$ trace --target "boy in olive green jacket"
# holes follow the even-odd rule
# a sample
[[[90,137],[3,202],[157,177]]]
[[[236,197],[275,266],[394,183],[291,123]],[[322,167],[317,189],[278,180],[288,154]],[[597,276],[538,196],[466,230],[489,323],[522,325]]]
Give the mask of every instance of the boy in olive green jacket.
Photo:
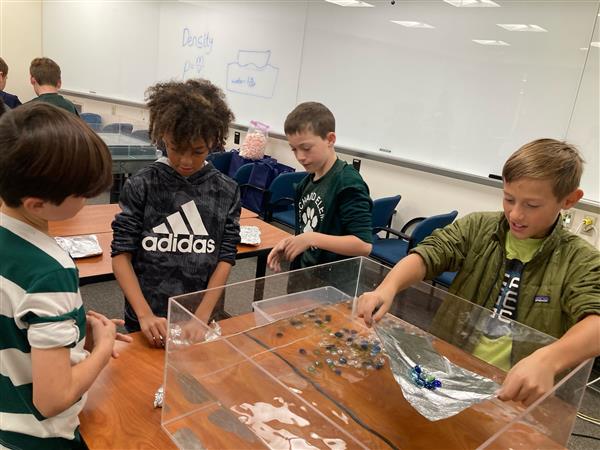
[[[584,196],[579,186],[583,162],[577,150],[568,144],[550,139],[539,139],[523,146],[509,158],[503,169],[504,193],[504,213],[473,213],[432,234],[398,263],[375,291],[366,293],[359,298],[358,313],[368,325],[380,319],[390,308],[396,293],[423,279],[432,279],[444,271],[459,271],[450,288],[450,292],[491,310],[489,325],[484,332],[469,329],[469,321],[453,320],[447,315],[445,327],[448,335],[465,337],[460,347],[509,372],[498,395],[501,400],[521,401],[528,406],[553,387],[555,374],[600,354],[600,252],[582,239],[561,227],[560,211],[574,206]],[[526,356],[529,352],[524,344],[512,340],[508,318],[514,320],[560,339]]]

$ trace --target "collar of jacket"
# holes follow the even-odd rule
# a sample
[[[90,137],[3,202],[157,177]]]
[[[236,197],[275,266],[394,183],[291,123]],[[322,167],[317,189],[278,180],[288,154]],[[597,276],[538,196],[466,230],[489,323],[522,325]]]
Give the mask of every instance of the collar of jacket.
[[[185,177],[177,172],[176,170],[167,163],[157,160],[153,164],[157,167],[159,171],[164,173],[181,181],[190,183],[191,184],[196,184],[201,183],[214,174],[213,167],[210,163],[206,164],[199,170],[193,174],[188,177]]]
[[[544,260],[552,253],[564,238],[564,233],[561,214],[559,214],[558,218],[557,218],[550,234],[546,238],[532,259],[528,264],[529,264],[540,259]],[[503,213],[500,213],[500,218],[493,233],[492,238],[496,240],[500,244],[504,246],[506,236],[509,231],[509,224]]]

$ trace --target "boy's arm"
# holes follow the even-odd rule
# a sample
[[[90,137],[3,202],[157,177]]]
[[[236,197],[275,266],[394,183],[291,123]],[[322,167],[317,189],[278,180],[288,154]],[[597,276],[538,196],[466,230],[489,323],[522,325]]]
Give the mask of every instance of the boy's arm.
[[[365,293],[359,298],[358,313],[369,327],[374,320],[379,321],[391,307],[394,297],[398,292],[407,288],[416,282],[432,278],[445,270],[458,270],[461,266],[467,252],[470,240],[469,230],[477,226],[472,223],[475,216],[468,215],[441,229],[436,230],[420,244],[411,250],[410,254],[398,262],[375,291]],[[374,314],[376,308],[380,309]]]
[[[231,263],[224,261],[220,261],[217,265],[209,280],[207,287],[209,291],[205,293],[203,298],[195,313],[195,314],[199,319],[208,324],[209,319],[216,304],[220,298],[223,292],[223,288],[219,289],[212,289],[224,286],[226,283],[232,267]]]
[[[166,319],[154,315],[143,294],[136,274],[132,266],[132,255],[136,253],[141,245],[141,236],[144,228],[143,219],[146,206],[146,194],[147,188],[146,181],[141,177],[136,176],[127,180],[120,195],[119,204],[122,211],[116,217],[112,224],[113,234],[113,240],[111,244],[111,251],[113,272],[127,300],[134,310],[139,320],[141,330],[152,347],[163,347],[167,331]]]
[[[140,323],[141,330],[147,339],[151,346],[158,347],[164,346],[164,340],[167,335],[167,327],[165,318],[155,316],[144,296],[137,277],[131,263],[132,255],[129,253],[121,253],[113,256],[112,261],[113,272],[127,300],[135,312]]]
[[[337,236],[316,232],[300,233],[296,219],[296,236],[284,239],[271,251],[267,261],[270,268],[276,271],[280,271],[279,257],[283,256],[287,261],[292,261],[303,252],[312,247],[345,256],[368,256],[372,249],[372,201],[369,196],[367,188],[363,181],[349,180],[356,185],[341,189],[336,195],[337,212],[340,217],[345,234],[341,236]],[[296,198],[301,192],[297,190]]]
[[[43,349],[32,347],[31,352],[32,366],[33,404],[44,417],[52,417],[64,411],[74,404],[89,388],[100,372],[110,359],[113,348],[116,332],[115,324],[105,317],[87,317],[92,323],[93,340],[95,344],[89,357],[74,366],[71,365],[69,348],[62,347]]]
[[[205,293],[201,303],[194,314],[205,323],[209,321],[211,314],[224,289],[213,289],[225,285],[233,265],[234,265],[237,252],[237,246],[240,241],[240,230],[239,219],[241,211],[241,203],[239,186],[237,186],[230,206],[227,212],[225,227],[219,250],[219,261],[208,282],[207,289],[211,290]]]
[[[227,211],[222,213],[226,215],[226,221],[220,246],[218,250],[218,262],[229,262],[230,266],[234,266],[237,252],[237,246],[240,242],[240,228],[239,219],[241,212],[241,203],[239,186],[236,186],[232,201]]]
[[[368,256],[371,251],[372,245],[353,235],[339,236],[334,236],[316,232],[307,232],[296,236],[288,238],[289,240],[285,247],[284,254],[286,259],[291,261],[304,251],[312,247],[317,248],[346,256]]]
[[[424,279],[426,274],[426,267],[422,258],[417,254],[411,254],[399,261],[385,278],[383,282],[373,292],[367,292],[360,296],[358,300],[357,313],[360,318],[361,316],[369,328],[374,321],[379,321],[389,310],[395,297],[396,293],[407,288],[413,284]]]
[[[536,351],[516,364],[509,372],[498,394],[498,398],[505,401],[510,400],[521,402],[529,405],[551,389],[554,384],[555,375],[567,369],[574,367],[587,359],[600,356],[600,315],[594,314],[586,317],[569,329],[559,340]]]

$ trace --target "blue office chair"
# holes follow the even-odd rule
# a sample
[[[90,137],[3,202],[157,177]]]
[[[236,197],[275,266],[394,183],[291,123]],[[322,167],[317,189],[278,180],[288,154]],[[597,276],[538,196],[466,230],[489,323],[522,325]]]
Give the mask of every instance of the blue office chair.
[[[265,211],[264,213],[265,221],[269,222],[274,221],[295,229],[296,221],[294,203],[296,186],[307,176],[307,172],[302,171],[300,172],[293,172],[283,173],[277,176],[272,182],[267,192],[267,199],[265,203]]]
[[[444,272],[433,280],[432,281],[432,285],[435,286],[440,285],[446,288],[449,288],[457,274],[457,272],[451,272],[448,271]]]
[[[385,227],[391,227],[391,223],[393,216],[396,213],[395,209],[401,199],[401,195],[394,196],[377,199],[373,201],[372,218],[372,226],[373,230]],[[377,232],[374,231],[374,238]]]
[[[401,259],[405,257],[411,249],[432,233],[436,228],[442,228],[451,223],[459,213],[455,210],[449,213],[433,216],[426,218],[417,218],[410,221],[399,231],[393,229],[388,227],[380,227],[376,231],[386,231],[393,235],[397,236],[397,238],[376,239],[373,243],[373,248],[370,256],[386,265],[393,266]],[[414,225],[414,228],[411,234],[407,236],[406,231]]]
[[[131,134],[133,130],[133,125],[130,123],[113,123],[106,125],[102,130],[102,132],[107,133],[114,133]]]
[[[211,162],[216,169],[222,173],[226,175],[228,174],[232,156],[232,152],[228,151],[222,151],[220,152],[216,152],[210,153],[207,157],[207,161]]]
[[[86,122],[86,123],[91,124],[98,123],[99,125],[102,121],[101,115],[94,113],[80,113],[80,118]]]
[[[145,141],[150,142],[150,138],[149,131],[146,129],[140,129],[133,131],[131,134],[132,136]]]
[[[253,168],[253,163],[248,163],[241,166],[235,173],[233,178],[240,186],[247,185]]]

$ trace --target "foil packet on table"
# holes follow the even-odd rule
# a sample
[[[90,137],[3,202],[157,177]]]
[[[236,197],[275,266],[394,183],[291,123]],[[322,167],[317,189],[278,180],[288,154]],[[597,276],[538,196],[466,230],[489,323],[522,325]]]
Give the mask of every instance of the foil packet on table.
[[[473,405],[494,397],[500,386],[492,380],[454,364],[435,350],[429,336],[415,333],[402,326],[400,321],[389,317],[385,317],[374,327],[390,360],[390,364],[395,380],[401,387],[404,397],[418,412],[429,420],[434,421],[450,417]]]
[[[254,245],[258,246],[261,242],[261,237],[260,239],[261,234],[260,229],[256,226],[240,226],[240,235],[242,244],[250,245]]]
[[[100,246],[96,235],[79,235],[81,236],[58,237],[54,238],[61,248],[69,253],[72,258],[82,258],[100,255],[102,254],[102,250]]]

